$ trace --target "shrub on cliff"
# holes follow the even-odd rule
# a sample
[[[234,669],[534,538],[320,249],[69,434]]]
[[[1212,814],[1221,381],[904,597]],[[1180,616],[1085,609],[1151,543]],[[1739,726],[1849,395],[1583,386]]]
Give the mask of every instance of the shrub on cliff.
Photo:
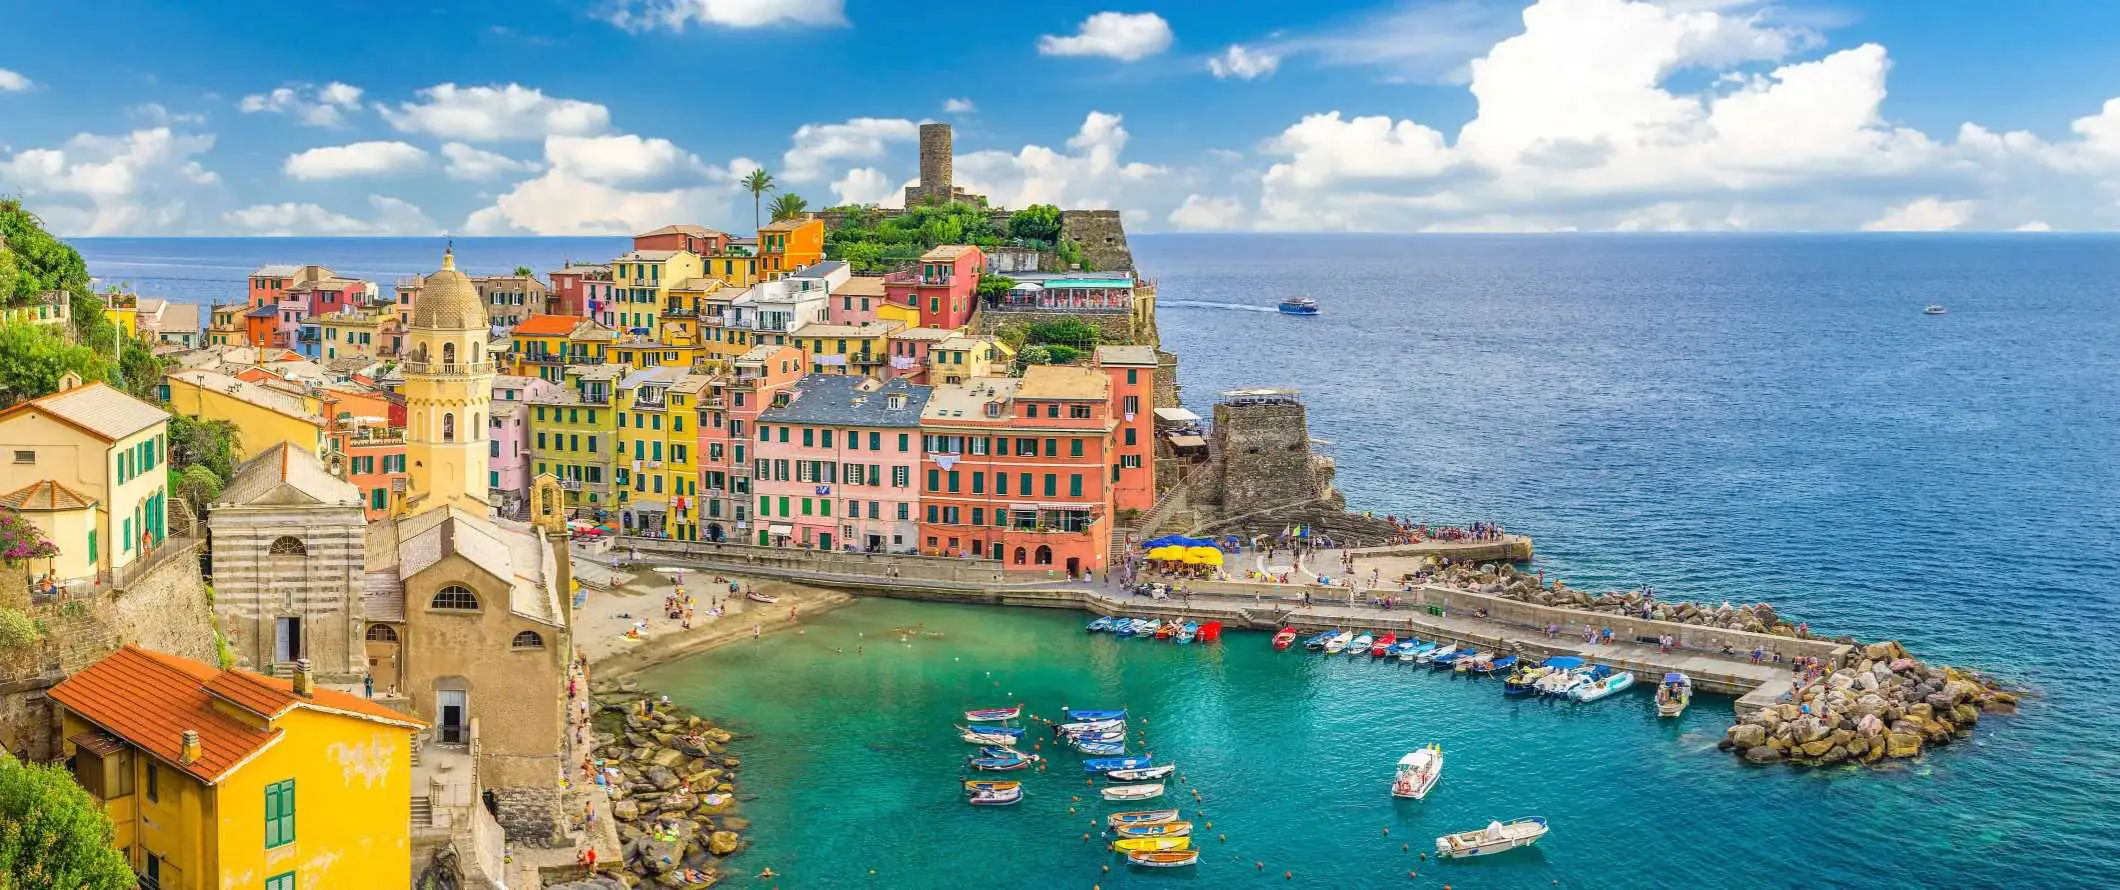
[[[24,764],[0,751],[0,888],[79,888],[83,890],[128,890],[139,885],[124,852],[114,846],[115,831],[107,815],[64,768]]]

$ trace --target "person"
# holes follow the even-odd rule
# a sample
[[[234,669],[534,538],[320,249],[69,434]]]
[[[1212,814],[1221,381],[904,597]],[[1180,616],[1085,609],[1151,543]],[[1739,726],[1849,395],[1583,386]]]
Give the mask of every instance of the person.
[[[755,640],[760,638],[762,631],[762,625],[754,624],[754,631],[753,635]]]

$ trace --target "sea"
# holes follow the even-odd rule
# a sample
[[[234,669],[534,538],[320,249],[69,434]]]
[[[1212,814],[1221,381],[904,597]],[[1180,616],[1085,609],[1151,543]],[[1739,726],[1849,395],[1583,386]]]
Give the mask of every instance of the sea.
[[[2120,712],[2110,680],[2120,666],[2120,237],[2045,235],[1137,235],[1130,240],[1144,275],[1157,280],[1163,345],[1179,354],[1183,402],[1203,416],[1226,389],[1293,387],[1353,509],[1443,523],[1490,520],[1535,538],[1538,569],[1591,590],[1653,586],[1661,598],[1772,605],[1821,632],[1898,639],[1927,659],[1978,668],[2032,690],[2018,716],[1985,718],[1970,740],[1878,768],[1748,768],[1713,748],[1731,717],[1729,700],[1705,695],[1679,721],[1656,720],[1644,692],[1579,706],[1503,699],[1496,683],[1357,659],[1271,652],[1260,633],[1183,647],[1084,634],[1078,614],[867,600],[780,633],[661,666],[645,682],[737,730],[750,847],[727,865],[781,876],[737,886],[923,888],[1383,886],[1478,888],[2088,888],[2120,885]],[[962,802],[961,710],[1007,702],[1053,717],[1061,707],[1129,707],[1139,748],[1181,768],[1165,801],[1193,820],[1202,863],[1185,871],[1139,872],[1104,851],[1095,824],[1107,812],[1072,755],[1056,752],[1017,808],[973,809]],[[441,245],[430,239],[91,239],[77,242],[95,275],[184,301],[239,300],[245,274],[260,264],[313,262],[384,282],[437,266]],[[611,257],[626,245],[607,239],[458,239],[459,264],[475,272]],[[1547,818],[1553,831],[1534,848],[1476,862],[1434,862],[1434,837],[1524,815]],[[1415,804],[1386,793],[1397,757],[1434,741],[1449,764],[1434,794]],[[1319,317],[1283,317],[1273,305],[1297,293],[1321,302]]]

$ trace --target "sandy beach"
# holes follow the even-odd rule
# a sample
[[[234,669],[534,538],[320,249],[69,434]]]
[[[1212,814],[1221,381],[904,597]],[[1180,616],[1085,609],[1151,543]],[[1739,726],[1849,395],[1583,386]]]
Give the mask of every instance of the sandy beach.
[[[680,576],[654,571],[652,564],[628,567],[635,579],[611,591],[589,588],[586,602],[574,611],[574,643],[591,660],[593,677],[605,680],[616,679],[666,661],[785,627],[806,617],[852,602],[852,595],[779,579],[687,571]],[[665,615],[662,605],[680,583],[693,602],[691,628]],[[778,598],[778,603],[764,604],[728,592],[729,581]],[[626,632],[644,622],[637,639],[628,637]],[[717,604],[723,612],[720,616],[709,614]]]

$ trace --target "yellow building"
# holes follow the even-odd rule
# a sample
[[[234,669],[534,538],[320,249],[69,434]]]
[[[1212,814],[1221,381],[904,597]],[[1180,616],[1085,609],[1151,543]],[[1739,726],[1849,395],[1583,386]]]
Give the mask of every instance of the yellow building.
[[[116,327],[124,331],[127,337],[136,338],[139,332],[138,303],[138,295],[113,291],[98,295],[98,299],[102,303],[104,316]]]
[[[245,326],[245,315],[250,307],[242,304],[211,306],[206,341],[209,346],[241,347],[250,345]]]
[[[170,372],[164,379],[164,399],[170,410],[196,419],[231,421],[238,433],[238,460],[248,460],[279,442],[288,442],[322,457],[326,450],[328,424],[322,399],[288,383],[248,382],[215,371],[197,369]]]
[[[688,370],[702,353],[702,349],[695,343],[679,345],[643,338],[633,338],[618,341],[610,346],[609,362],[639,370],[656,367],[671,367]],[[666,326],[664,334],[667,340],[670,332]]]
[[[30,567],[52,572],[55,580],[69,580],[129,565],[165,539],[167,531],[167,413],[103,383],[82,385],[69,373],[59,392],[0,410],[0,490],[34,502],[36,494],[22,489],[44,481],[63,486],[72,498],[52,492],[59,514],[46,515],[49,538],[66,556],[50,565]],[[89,500],[97,505],[93,521],[83,522],[69,500]],[[62,566],[80,574],[61,573]]]
[[[178,890],[245,887],[278,890],[405,886],[410,875],[411,736],[425,724],[359,697],[316,687],[304,660],[291,682],[210,666],[128,645],[50,689],[49,698],[60,705],[65,745],[76,780],[102,803],[116,827],[116,844],[126,852],[144,887]]]
[[[757,336],[769,345],[792,345],[804,350],[809,373],[867,376],[885,376],[889,352],[887,343],[890,335],[905,327],[899,322],[867,322],[858,324],[835,324],[813,323],[804,325],[787,334],[762,333]]]
[[[497,357],[488,353],[490,329],[485,305],[470,278],[455,268],[453,252],[445,251],[441,269],[427,276],[406,331],[402,375],[407,417],[405,431],[409,492],[401,507],[408,515],[448,505],[481,519],[490,516],[488,420]]]
[[[386,354],[387,339],[382,329],[385,318],[394,317],[394,313],[349,311],[318,316],[313,320],[319,327],[323,350],[323,358],[327,360],[344,356],[380,358]]]
[[[509,351],[513,366],[510,372],[517,376],[534,376],[554,382],[562,380],[564,366],[569,363],[600,363],[605,359],[601,340],[575,339],[577,333],[607,332],[609,329],[592,321],[571,316],[538,314],[527,317],[511,330]]]
[[[928,381],[930,385],[959,384],[975,378],[1006,376],[1015,354],[1004,344],[991,338],[959,334],[932,345],[928,352]]]
[[[792,272],[822,260],[824,256],[824,223],[820,217],[811,216],[803,219],[780,220],[768,223],[758,230],[758,246],[757,275],[766,280],[778,280]]]
[[[0,507],[15,511],[40,531],[44,539],[58,548],[58,555],[41,560],[31,560],[30,571],[44,573],[44,577],[54,584],[76,579],[92,578],[98,573],[99,505],[94,499],[56,482],[42,479],[0,496]]]
[[[682,368],[662,367],[632,372],[619,381],[618,392],[616,483],[621,527],[628,532],[666,535],[679,540],[696,540],[697,526],[688,509],[681,519],[677,507],[690,505],[697,495],[696,451],[698,436],[695,420],[700,396],[692,387],[677,387],[691,377]]]
[[[615,482],[618,412],[614,407],[615,390],[626,369],[613,365],[578,365],[565,368],[564,388],[558,395],[530,397],[530,423],[527,432],[534,475],[550,473],[559,481],[567,508],[590,517],[617,509]]]
[[[613,281],[612,326],[625,333],[653,338],[657,337],[668,288],[701,277],[705,272],[702,257],[687,250],[635,250],[619,257],[612,262]]]
[[[737,293],[736,289],[726,287],[720,279],[703,276],[682,281],[667,288],[659,337],[661,342],[674,346],[698,346],[702,341],[702,328],[719,325],[728,303]]]

